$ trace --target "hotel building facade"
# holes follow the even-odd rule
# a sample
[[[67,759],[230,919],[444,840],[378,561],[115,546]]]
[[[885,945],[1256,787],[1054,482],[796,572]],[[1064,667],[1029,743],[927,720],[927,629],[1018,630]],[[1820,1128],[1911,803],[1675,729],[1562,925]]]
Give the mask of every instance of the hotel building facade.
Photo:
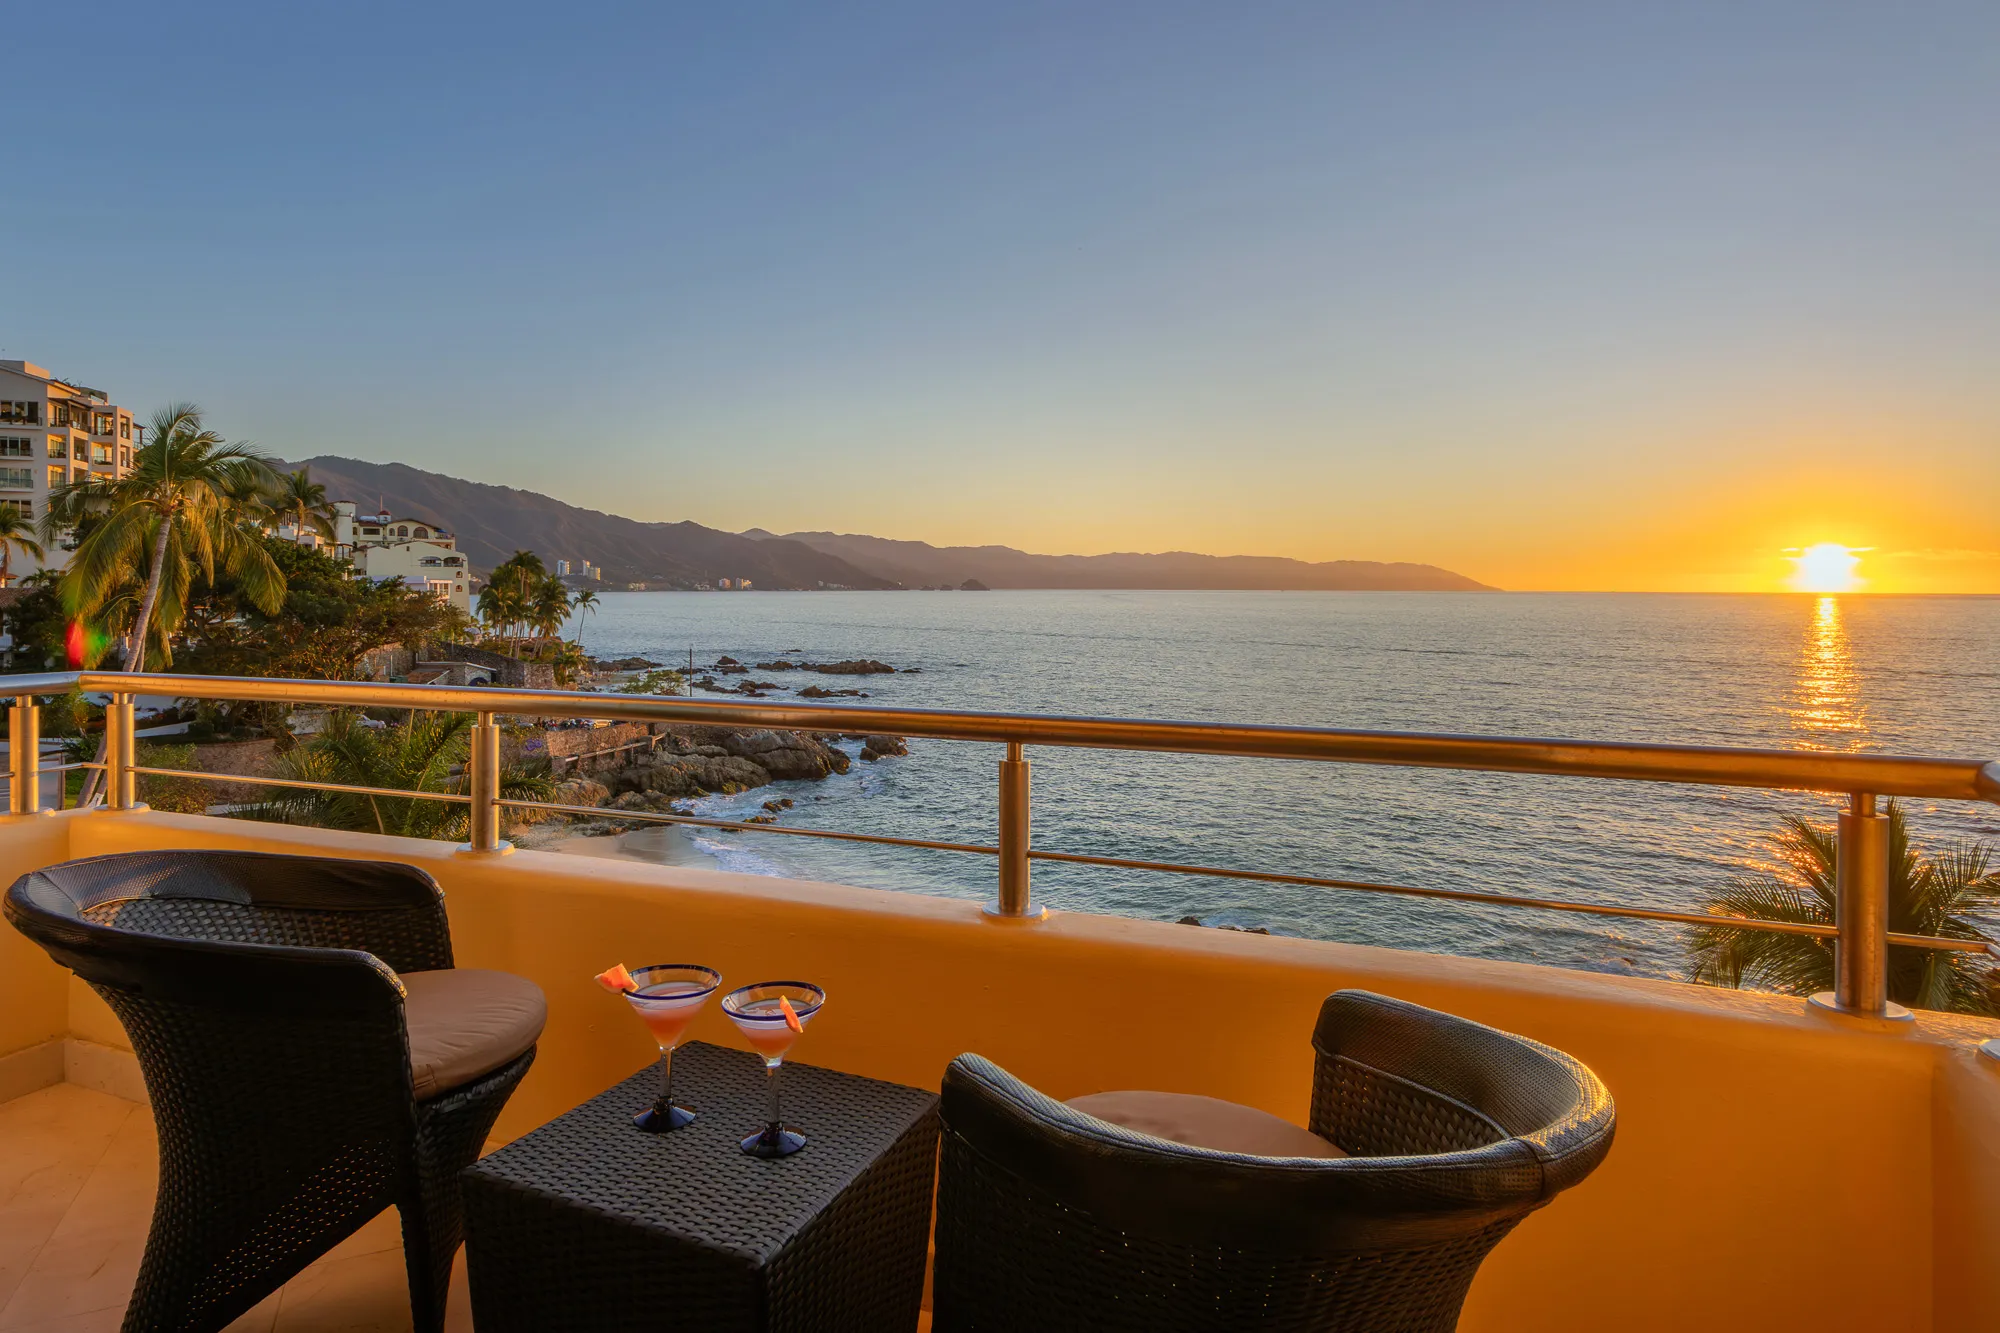
[[[351,559],[357,572],[373,581],[399,580],[409,587],[423,588],[468,614],[471,610],[468,560],[456,548],[454,535],[430,521],[397,517],[389,513],[358,514],[354,502],[336,502],[334,522],[336,552]]]
[[[144,427],[136,423],[130,410],[112,403],[107,392],[63,381],[38,364],[22,360],[0,360],[0,504],[36,521],[46,514],[49,493],[56,487],[89,476],[122,477],[131,471],[135,452],[143,443]],[[12,566],[18,576],[44,568],[60,568],[67,557],[60,547],[52,547],[43,562],[18,552]]]

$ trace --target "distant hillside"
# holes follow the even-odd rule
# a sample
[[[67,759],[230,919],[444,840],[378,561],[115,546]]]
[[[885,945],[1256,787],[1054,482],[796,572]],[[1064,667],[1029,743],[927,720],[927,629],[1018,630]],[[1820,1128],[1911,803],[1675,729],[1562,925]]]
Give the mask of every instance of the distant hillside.
[[[835,586],[867,589],[979,582],[995,588],[1260,589],[1317,590],[1487,590],[1486,585],[1430,565],[1358,561],[1311,563],[1278,557],[1216,556],[1185,553],[1040,556],[1001,546],[939,548],[923,543],[821,531],[776,536],[759,528],[738,535],[689,523],[647,523],[576,507],[537,493],[459,479],[394,463],[383,464],[330,456],[281,465],[288,469],[307,467],[333,500],[352,500],[366,512],[382,505],[400,516],[422,519],[452,531],[476,570],[487,571],[518,549],[532,549],[545,560],[588,560],[602,567],[607,584],[642,582],[666,588],[745,577],[765,589]]]
[[[1347,560],[1312,563],[1281,557],[1219,556],[1184,553],[1040,556],[1001,546],[939,548],[926,543],[829,532],[796,532],[781,537],[753,528],[745,537],[804,544],[885,578],[913,587],[977,580],[995,588],[1491,591],[1489,586],[1432,565]]]
[[[398,515],[423,519],[452,531],[475,569],[484,572],[520,549],[532,549],[546,561],[587,559],[603,568],[606,583],[644,582],[661,585],[711,583],[718,578],[748,578],[763,588],[815,588],[825,583],[861,588],[886,588],[893,583],[804,544],[787,541],[759,541],[692,523],[645,523],[572,506],[538,493],[457,479],[395,463],[385,464],[335,457],[322,457],[282,465],[288,469],[307,467],[333,500],[353,500],[366,512],[382,504]]]

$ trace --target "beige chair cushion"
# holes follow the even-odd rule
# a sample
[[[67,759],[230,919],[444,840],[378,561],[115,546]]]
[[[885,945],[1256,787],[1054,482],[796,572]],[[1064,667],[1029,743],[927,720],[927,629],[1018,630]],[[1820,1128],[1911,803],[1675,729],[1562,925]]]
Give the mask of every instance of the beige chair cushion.
[[[1257,1109],[1206,1096],[1149,1091],[1111,1091],[1068,1099],[1068,1107],[1137,1132],[1211,1150],[1254,1156],[1336,1158],[1347,1156],[1339,1147],[1304,1128]]]
[[[472,1081],[512,1061],[535,1044],[546,1022],[545,996],[532,981],[506,972],[476,969],[449,969],[400,974],[406,992],[405,1013],[415,1098],[424,1100]]]

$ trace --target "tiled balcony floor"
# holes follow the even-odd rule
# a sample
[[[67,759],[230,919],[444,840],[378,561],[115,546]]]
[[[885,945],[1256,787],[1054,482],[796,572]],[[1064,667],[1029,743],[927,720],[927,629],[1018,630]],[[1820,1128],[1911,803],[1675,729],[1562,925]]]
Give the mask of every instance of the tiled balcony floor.
[[[21,1333],[116,1333],[143,1253],[157,1181],[157,1146],[149,1108],[65,1082],[0,1105],[0,1331]],[[230,1326],[231,1333],[350,1333],[411,1329],[398,1214],[388,1209]],[[462,1253],[454,1272],[446,1328],[461,1333],[472,1330]]]

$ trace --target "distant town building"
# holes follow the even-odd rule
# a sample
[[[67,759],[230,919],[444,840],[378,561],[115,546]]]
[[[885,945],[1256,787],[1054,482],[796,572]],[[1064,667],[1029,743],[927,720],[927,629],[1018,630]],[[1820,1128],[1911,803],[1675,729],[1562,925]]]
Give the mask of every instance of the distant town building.
[[[466,558],[456,550],[454,535],[431,521],[398,517],[390,513],[358,514],[354,502],[340,501],[335,503],[335,544],[337,552],[351,559],[358,573],[376,582],[396,580],[412,587],[423,588],[470,615],[471,610],[469,568]]]
[[[558,578],[571,576],[571,561],[560,559],[555,562],[556,566],[555,573]]]
[[[131,472],[135,450],[143,445],[144,426],[136,424],[131,411],[111,403],[108,393],[61,380],[41,366],[22,360],[0,360],[0,504],[34,520],[43,517],[51,489],[87,476],[122,477]],[[63,565],[68,553],[56,545],[42,562],[17,552],[11,565],[17,576]]]

